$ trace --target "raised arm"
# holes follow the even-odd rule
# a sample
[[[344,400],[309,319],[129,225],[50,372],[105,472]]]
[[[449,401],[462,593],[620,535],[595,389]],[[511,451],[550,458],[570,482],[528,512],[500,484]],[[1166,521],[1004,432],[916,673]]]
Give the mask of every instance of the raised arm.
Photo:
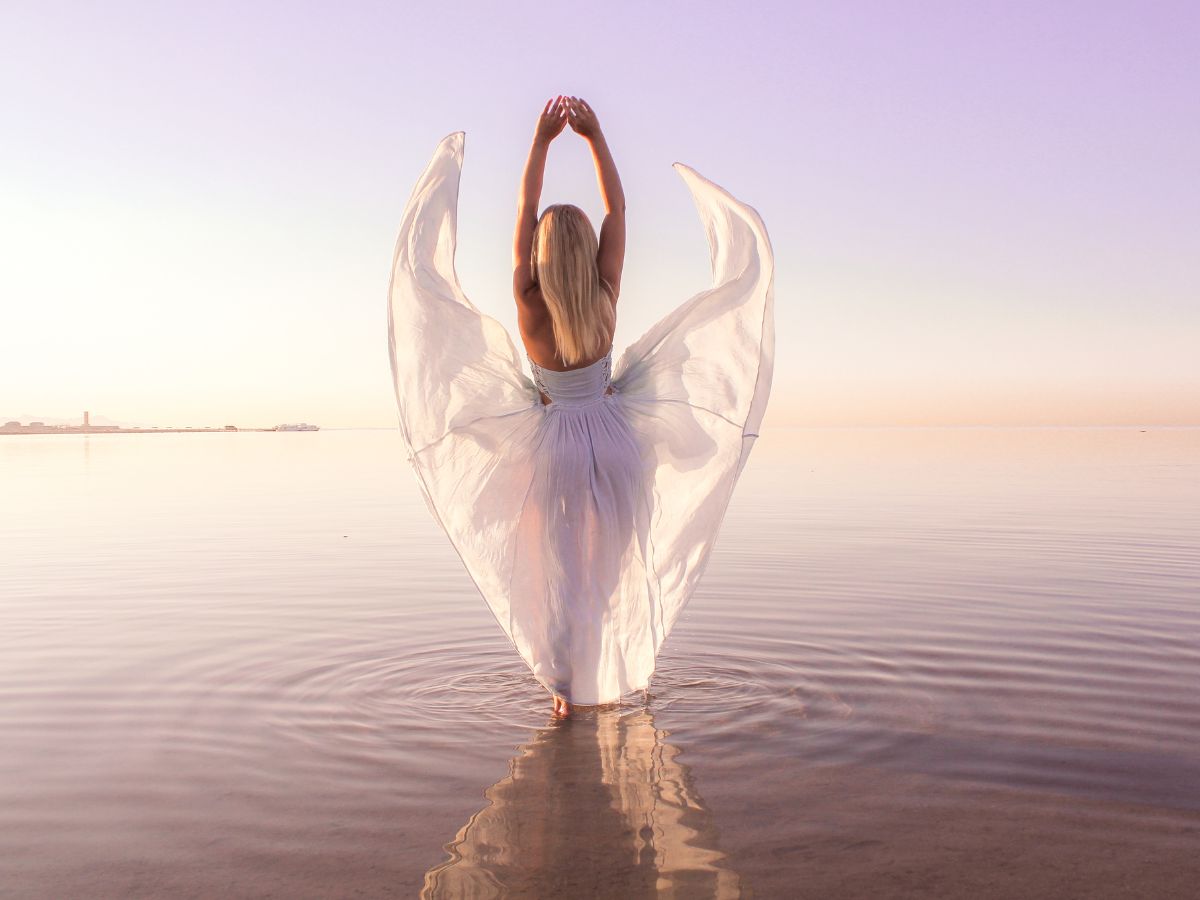
[[[600,231],[597,264],[600,276],[611,286],[615,300],[619,292],[625,252],[626,229],[625,224],[625,197],[616,165],[594,112],[584,99],[568,97],[568,118],[573,129],[587,140],[591,147],[599,185],[606,212]]]
[[[558,96],[548,101],[539,118],[523,175],[518,201],[518,210],[513,249],[514,295],[520,307],[534,283],[531,263],[533,238],[536,226],[546,160],[550,143],[565,127],[567,120],[567,112],[563,96]]]

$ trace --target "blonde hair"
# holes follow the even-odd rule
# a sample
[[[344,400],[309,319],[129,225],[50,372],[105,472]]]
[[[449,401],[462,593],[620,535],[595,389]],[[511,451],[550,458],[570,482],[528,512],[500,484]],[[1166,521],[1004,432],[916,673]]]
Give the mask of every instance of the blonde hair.
[[[600,279],[597,263],[598,241],[590,222],[579,207],[569,204],[555,204],[547,207],[539,217],[534,236],[532,254],[532,273],[549,310],[558,356],[569,366],[600,355],[610,347],[615,325],[615,311],[613,302]]]

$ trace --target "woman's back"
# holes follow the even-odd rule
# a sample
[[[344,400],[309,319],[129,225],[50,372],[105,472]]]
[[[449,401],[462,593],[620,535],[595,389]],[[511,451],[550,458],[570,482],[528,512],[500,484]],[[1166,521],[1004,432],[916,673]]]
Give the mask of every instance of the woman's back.
[[[519,317],[519,330],[529,361],[544,370],[561,372],[590,367],[611,353],[613,332],[615,332],[616,312],[615,291],[601,279],[602,290],[612,309],[611,326],[607,331],[606,350],[600,353],[595,353],[581,361],[571,364],[564,363],[556,340],[551,315],[537,286],[531,289],[522,304],[524,308]]]
[[[548,389],[547,383],[561,385],[558,391],[577,397],[588,392],[590,381],[566,380],[555,377],[579,371],[602,372],[602,377],[595,383],[600,387],[596,392],[598,396],[608,392],[611,374],[612,334],[608,334],[607,349],[602,353],[572,365],[565,365],[556,345],[553,327],[548,310],[541,316],[536,315],[537,307],[546,305],[536,296],[530,296],[525,305],[535,313],[523,316],[520,331],[535,384],[540,391],[543,404],[547,405],[559,399],[553,390]],[[612,326],[615,331],[615,296],[608,284],[602,281],[603,294],[612,302]],[[530,294],[537,294],[536,287]]]

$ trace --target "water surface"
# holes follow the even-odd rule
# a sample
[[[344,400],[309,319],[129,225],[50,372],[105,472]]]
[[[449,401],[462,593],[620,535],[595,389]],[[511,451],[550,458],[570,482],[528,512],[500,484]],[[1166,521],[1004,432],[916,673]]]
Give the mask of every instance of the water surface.
[[[665,645],[649,694],[555,724],[548,695],[521,664],[422,502],[394,431],[0,437],[0,890],[10,897],[333,896],[1186,897],[1200,876],[1200,429],[815,428],[767,430],[746,468],[700,590]]]

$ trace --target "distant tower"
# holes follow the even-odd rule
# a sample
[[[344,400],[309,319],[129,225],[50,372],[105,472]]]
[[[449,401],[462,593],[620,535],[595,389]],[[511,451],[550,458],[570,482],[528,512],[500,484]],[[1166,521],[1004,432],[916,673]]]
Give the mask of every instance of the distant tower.
[[[83,425],[85,428],[90,427],[89,416],[89,412],[85,410],[83,414]]]

